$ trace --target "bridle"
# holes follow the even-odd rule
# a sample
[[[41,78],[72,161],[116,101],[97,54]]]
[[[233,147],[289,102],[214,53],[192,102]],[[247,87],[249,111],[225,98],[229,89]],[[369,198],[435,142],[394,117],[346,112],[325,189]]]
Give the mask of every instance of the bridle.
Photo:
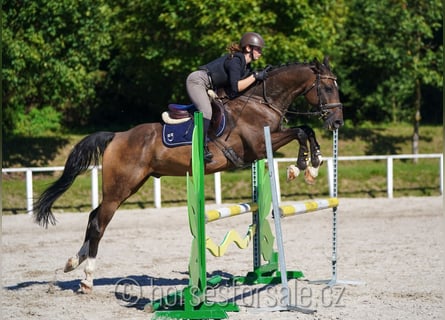
[[[323,103],[321,95],[320,82],[321,79],[328,79],[333,80],[335,84],[337,79],[335,76],[325,75],[321,75],[318,72],[314,81],[311,86],[305,89],[300,95],[305,96],[314,88],[316,87],[317,91],[318,103],[318,110],[316,111],[303,112],[293,111],[287,111],[287,113],[302,115],[320,116],[324,120],[328,114],[328,110],[336,108],[342,108],[343,104],[339,102],[337,103]]]

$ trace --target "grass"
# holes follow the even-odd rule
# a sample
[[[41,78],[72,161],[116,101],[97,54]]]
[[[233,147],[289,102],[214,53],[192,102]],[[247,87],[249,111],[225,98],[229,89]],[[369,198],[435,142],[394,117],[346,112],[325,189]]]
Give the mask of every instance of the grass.
[[[339,130],[339,156],[351,155],[402,154],[410,154],[412,129],[409,125],[400,124],[388,126],[353,128],[347,126]],[[3,150],[9,150],[2,165],[7,167],[42,166],[62,166],[72,146],[83,137],[79,135],[69,135],[52,140],[48,138],[17,141],[6,142]],[[342,197],[387,197],[386,174],[386,161],[380,160],[373,161],[363,160],[359,161],[339,161],[338,193]],[[438,159],[419,159],[416,164],[411,160],[394,160],[394,196],[436,196],[440,194],[439,185],[439,166]],[[283,200],[298,200],[310,198],[324,197],[329,194],[326,166],[321,169],[315,185],[306,185],[301,175],[296,181],[288,183],[284,180],[287,164],[279,163],[281,194]],[[78,177],[73,185],[55,204],[54,212],[91,211],[91,176],[87,174]],[[2,205],[4,213],[22,213],[26,211],[26,191],[24,174],[2,174]],[[251,193],[250,169],[231,171],[221,174],[222,186],[223,202],[236,202],[249,201]],[[162,206],[181,206],[186,204],[186,177],[162,177]],[[443,128],[438,126],[422,126],[420,132],[420,153],[443,153]],[[153,207],[154,200],[153,180],[150,179],[137,193],[127,200],[121,208],[130,209]],[[34,197],[37,198],[44,189],[59,176],[60,172],[52,174],[34,174]],[[320,129],[315,129],[324,156],[332,157],[332,135]],[[296,157],[298,145],[295,141],[277,151],[275,157]],[[206,200],[210,203],[214,201],[213,174],[206,177]]]

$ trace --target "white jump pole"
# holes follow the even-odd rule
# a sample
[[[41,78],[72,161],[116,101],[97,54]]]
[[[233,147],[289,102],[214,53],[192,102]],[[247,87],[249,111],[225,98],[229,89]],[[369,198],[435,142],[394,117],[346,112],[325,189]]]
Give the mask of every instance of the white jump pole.
[[[268,171],[270,180],[274,222],[275,226],[276,240],[278,251],[279,265],[281,277],[282,293],[282,298],[280,301],[284,304],[273,308],[273,311],[295,311],[305,313],[307,314],[316,312],[314,310],[300,307],[296,305],[291,305],[289,295],[290,295],[287,274],[284,248],[281,225],[281,210],[279,204],[279,199],[277,191],[277,187],[275,170],[276,168],[274,164],[272,146],[270,134],[270,129],[267,125],[264,129],[265,142],[267,155],[268,167]]]

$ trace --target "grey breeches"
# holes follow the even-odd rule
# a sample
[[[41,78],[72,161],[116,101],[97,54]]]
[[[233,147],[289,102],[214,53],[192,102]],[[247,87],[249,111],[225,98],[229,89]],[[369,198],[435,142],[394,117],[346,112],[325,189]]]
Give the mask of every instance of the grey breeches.
[[[203,117],[207,119],[211,119],[212,115],[212,110],[209,96],[206,90],[211,89],[209,78],[206,71],[202,70],[192,72],[187,78],[186,83],[186,88],[189,96],[192,102],[196,107],[200,111],[203,113]]]

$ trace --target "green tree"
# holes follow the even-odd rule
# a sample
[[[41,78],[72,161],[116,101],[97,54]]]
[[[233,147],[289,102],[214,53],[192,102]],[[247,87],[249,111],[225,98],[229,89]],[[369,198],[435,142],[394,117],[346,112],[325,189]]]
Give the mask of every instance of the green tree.
[[[2,134],[9,134],[16,129],[16,124],[23,123],[23,117],[29,115],[32,109],[52,108],[55,113],[61,112],[65,123],[80,125],[84,124],[96,102],[96,86],[104,79],[104,72],[100,70],[100,62],[109,57],[108,48],[110,44],[108,14],[109,10],[104,1],[81,0],[79,1],[63,0],[54,1],[50,0],[9,0],[2,3],[3,30],[2,39],[3,49],[2,53],[3,67],[2,101],[3,109]]]
[[[418,120],[421,108],[429,108],[428,104],[431,100],[422,99],[422,90],[429,90],[431,87],[436,95],[440,94],[442,89],[443,50],[442,33],[442,1],[438,0],[409,1],[405,0],[387,0],[366,2],[357,0],[353,0],[348,3],[348,17],[345,27],[340,48],[342,84],[342,90],[346,98],[345,102],[347,107],[356,108],[356,112],[351,116],[357,121],[370,120],[374,122],[390,122]]]

